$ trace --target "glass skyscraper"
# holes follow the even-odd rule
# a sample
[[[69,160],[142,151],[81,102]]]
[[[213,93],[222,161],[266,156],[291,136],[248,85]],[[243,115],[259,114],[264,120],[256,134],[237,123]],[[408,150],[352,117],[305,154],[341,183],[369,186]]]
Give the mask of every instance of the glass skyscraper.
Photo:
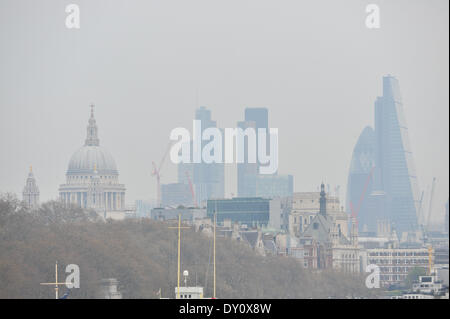
[[[188,184],[188,176],[191,181],[194,188],[196,200],[198,204],[212,198],[224,198],[224,163],[201,163],[182,163],[178,164],[178,182],[181,183]],[[203,107],[201,107],[195,110],[195,119],[201,121],[201,134],[206,128],[217,127],[216,122],[211,119],[211,111]],[[209,141],[202,140],[202,149]]]
[[[347,192],[347,208],[350,212],[350,202],[355,206],[363,192],[364,186],[370,174],[369,184],[358,213],[359,227],[368,226],[368,231],[376,231],[377,221],[388,219],[398,233],[417,230],[418,224],[417,208],[418,204],[418,188],[412,154],[409,142],[408,130],[403,112],[403,107],[398,80],[389,75],[383,78],[383,95],[375,100],[375,129],[373,134],[370,128],[366,128],[360,137],[354,151],[349,176]],[[371,169],[374,161],[375,168]]]
[[[372,177],[375,164],[375,133],[372,127],[366,126],[360,136],[353,151],[348,179],[347,188],[346,206],[349,213],[356,214],[358,215],[358,220],[359,230],[376,231],[376,220],[377,216],[371,215],[367,199],[372,192],[373,177]]]
[[[261,197],[270,198],[291,196],[293,192],[293,177],[290,175],[278,175],[276,171],[274,174],[267,175],[259,174],[259,168],[261,165],[257,159],[256,163],[248,163],[248,142],[245,138],[244,145],[244,163],[237,163],[237,192],[239,197]],[[257,155],[259,146],[258,135],[258,129],[264,129],[266,132],[266,152],[268,152],[270,143],[269,142],[268,109],[266,108],[245,108],[245,120],[237,123],[238,127],[244,129],[251,128],[255,128],[257,148],[256,149]]]
[[[375,104],[376,165],[379,169],[376,172],[375,180],[378,179],[380,190],[384,191],[386,195],[386,202],[387,216],[391,221],[397,232],[412,231],[416,230],[418,226],[417,208],[418,206],[418,186],[412,154],[409,142],[408,130],[403,111],[403,106],[399,88],[398,80],[390,75],[383,77],[383,96],[377,98]]]

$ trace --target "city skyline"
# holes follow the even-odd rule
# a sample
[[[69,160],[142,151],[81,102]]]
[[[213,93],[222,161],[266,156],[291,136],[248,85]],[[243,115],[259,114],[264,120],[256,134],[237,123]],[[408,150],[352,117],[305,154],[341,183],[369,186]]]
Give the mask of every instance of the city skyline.
[[[259,8],[261,16],[256,18],[255,25],[244,24],[250,10],[243,9],[236,17],[244,34],[254,39],[253,45],[247,44],[245,35],[231,40],[236,31],[223,19],[211,25],[211,32],[200,29],[203,23],[210,23],[218,16],[203,17],[195,13],[195,6],[185,8],[198,23],[180,18],[187,33],[186,41],[172,33],[176,31],[155,15],[156,22],[130,22],[125,13],[119,16],[127,21],[127,26],[114,24],[121,6],[111,7],[103,16],[96,4],[82,2],[83,23],[78,33],[70,33],[59,20],[64,8],[42,4],[47,16],[34,18],[23,3],[2,2],[0,36],[7,49],[0,53],[1,75],[0,146],[3,152],[0,175],[0,191],[21,194],[31,164],[39,188],[41,201],[58,198],[57,186],[63,181],[70,155],[82,141],[89,103],[95,103],[100,138],[114,155],[121,172],[121,180],[127,187],[127,201],[156,197],[155,179],[151,175],[151,161],[160,161],[173,127],[190,127],[194,110],[203,105],[211,111],[218,127],[234,127],[246,107],[268,107],[271,126],[280,128],[280,150],[279,173],[294,175],[294,191],[314,191],[318,180],[333,185],[340,185],[343,203],[353,147],[362,129],[373,122],[373,101],[381,90],[380,78],[387,74],[394,74],[401,83],[403,99],[421,190],[428,191],[432,177],[438,177],[432,218],[442,220],[448,198],[448,63],[448,31],[441,27],[448,18],[448,2],[435,1],[429,6],[417,1],[410,8],[406,2],[383,3],[382,29],[373,32],[364,28],[364,6],[355,1],[349,18],[338,4],[328,3],[333,13],[323,13],[314,2],[301,7],[278,9],[272,33],[262,40],[258,28],[272,16],[270,3],[264,1]],[[235,167],[225,167],[225,196],[236,194]],[[175,165],[166,165],[162,175],[162,183],[176,182]],[[25,12],[14,24],[9,14],[13,9]],[[130,11],[152,12],[143,3]],[[306,37],[310,25],[317,29],[315,38]],[[154,23],[161,23],[168,28],[165,32],[154,29]],[[283,53],[267,46],[267,42],[283,47]],[[12,53],[18,51],[28,60],[25,64]],[[157,9],[167,15],[171,11],[162,3]],[[93,13],[102,15],[100,20],[94,20]],[[404,6],[409,8],[408,15],[402,14]],[[207,46],[202,41],[213,35]],[[403,37],[406,27],[412,35]],[[146,36],[150,38],[149,43],[140,40]],[[34,29],[37,20],[42,27]],[[402,34],[402,45],[396,41]],[[95,43],[102,38],[102,47]],[[330,55],[330,48],[339,48]],[[9,34],[20,40],[12,41]],[[354,61],[355,55],[364,57]]]

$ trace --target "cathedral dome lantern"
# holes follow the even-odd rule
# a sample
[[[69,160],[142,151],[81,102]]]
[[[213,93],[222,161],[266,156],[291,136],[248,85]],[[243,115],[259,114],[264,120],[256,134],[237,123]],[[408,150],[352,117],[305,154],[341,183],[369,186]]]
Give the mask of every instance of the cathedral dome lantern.
[[[90,175],[95,164],[99,174],[100,175],[104,174],[111,175],[118,175],[118,173],[115,161],[111,154],[104,148],[100,146],[100,142],[98,136],[98,129],[94,115],[93,106],[91,104],[91,114],[88,123],[85,144],[74,153],[71,158],[68,166],[67,175]]]

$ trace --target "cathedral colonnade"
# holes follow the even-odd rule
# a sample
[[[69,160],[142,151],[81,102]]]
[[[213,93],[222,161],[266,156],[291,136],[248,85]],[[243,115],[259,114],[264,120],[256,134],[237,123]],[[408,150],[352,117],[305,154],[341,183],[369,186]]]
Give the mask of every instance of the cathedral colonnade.
[[[60,199],[64,204],[68,205],[72,204],[80,207],[85,208],[105,209],[109,211],[124,210],[125,208],[125,192],[107,191],[99,194],[92,194],[90,199],[88,196],[91,195],[87,192],[60,192]]]

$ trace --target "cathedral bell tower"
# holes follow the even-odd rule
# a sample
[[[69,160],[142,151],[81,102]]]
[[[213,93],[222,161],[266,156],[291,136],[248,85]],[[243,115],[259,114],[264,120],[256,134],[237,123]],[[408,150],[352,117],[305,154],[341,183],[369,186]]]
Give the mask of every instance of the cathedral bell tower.
[[[37,186],[35,178],[32,169],[30,165],[30,169],[27,180],[26,179],[26,184],[23,190],[23,200],[29,208],[37,208],[39,205],[39,189]]]

